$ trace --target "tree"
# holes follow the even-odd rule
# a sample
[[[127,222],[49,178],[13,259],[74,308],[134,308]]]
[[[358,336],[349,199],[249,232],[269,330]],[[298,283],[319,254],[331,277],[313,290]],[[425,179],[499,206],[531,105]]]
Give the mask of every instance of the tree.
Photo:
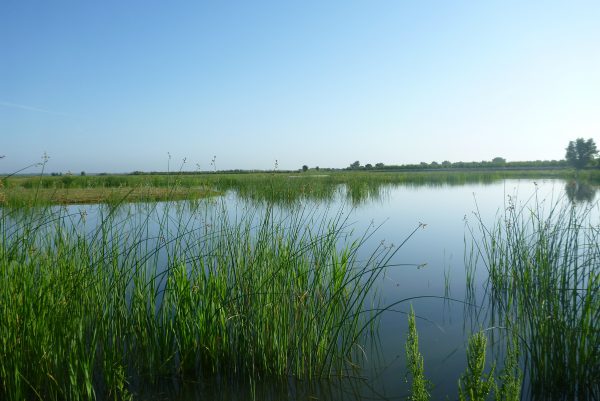
[[[496,157],[492,159],[492,163],[503,164],[507,163],[506,162],[506,159],[505,159],[501,157]]]
[[[384,163],[383,163],[379,162],[381,163],[376,163],[375,168],[379,169],[383,169],[385,167]]]
[[[356,169],[360,168],[360,162],[358,161],[356,161],[354,162],[350,165],[351,170],[352,169]]]
[[[373,168],[372,164],[369,163],[365,165],[365,169],[371,169]]]
[[[591,138],[586,141],[582,138],[577,138],[576,141],[570,141],[568,146],[566,149],[566,159],[569,164],[578,170],[584,168],[593,161],[598,152],[596,145]]]
[[[303,165],[302,167],[302,171],[305,172],[308,170],[308,166],[307,165]]]

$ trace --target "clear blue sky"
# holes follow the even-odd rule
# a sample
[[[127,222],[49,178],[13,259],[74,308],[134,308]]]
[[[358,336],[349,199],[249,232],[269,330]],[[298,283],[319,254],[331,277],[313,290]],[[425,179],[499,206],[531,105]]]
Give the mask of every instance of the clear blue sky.
[[[512,160],[562,159],[568,141],[580,137],[600,140],[600,1],[229,1],[52,1],[4,0],[0,2],[0,156],[0,172],[9,172],[39,160],[44,151],[50,156],[48,171],[126,172],[136,170],[166,170],[170,152],[172,167],[187,158],[186,170],[209,169],[214,154],[218,169],[271,169],[277,160],[281,169],[296,169],[302,166],[347,167],[351,162],[396,164],[425,162],[489,160],[497,155]]]

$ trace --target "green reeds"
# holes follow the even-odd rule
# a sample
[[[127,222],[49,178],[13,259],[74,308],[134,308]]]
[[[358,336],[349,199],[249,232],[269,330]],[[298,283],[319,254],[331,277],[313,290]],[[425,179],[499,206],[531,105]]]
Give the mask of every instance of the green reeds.
[[[165,188],[177,188],[182,198],[187,192],[189,199],[213,192],[235,191],[240,198],[261,202],[275,202],[291,204],[301,200],[329,201],[340,193],[340,188],[347,199],[355,205],[367,200],[381,197],[385,186],[447,186],[475,183],[489,184],[503,180],[523,178],[534,179],[552,178],[573,179],[574,173],[570,170],[499,170],[412,171],[361,171],[329,170],[314,174],[281,171],[242,173],[198,173],[178,171],[170,174],[136,174],[122,175],[50,176],[32,177],[14,176],[4,179],[4,194],[0,198],[8,205],[26,205],[31,203],[34,191],[38,191],[37,202],[56,203],[93,203],[94,199],[101,201],[114,191],[134,190],[138,192],[148,192],[149,187],[159,194],[161,200],[166,198],[158,189]],[[580,180],[598,183],[599,172],[591,170],[579,174]],[[597,189],[588,187],[587,197]],[[582,197],[581,190],[576,195]]]
[[[459,401],[486,401],[493,392],[495,401],[519,401],[521,396],[521,386],[522,376],[518,364],[518,345],[516,341],[507,340],[504,362],[504,366],[498,379],[500,388],[494,376],[495,370],[495,362],[489,372],[485,373],[486,366],[487,338],[483,331],[479,331],[469,337],[466,354],[467,360],[467,368],[458,381]],[[423,357],[419,350],[418,339],[418,333],[416,327],[414,310],[411,305],[408,321],[409,329],[405,346],[408,371],[412,377],[409,399],[415,401],[426,401],[430,399],[430,394],[428,388],[430,384],[425,377]]]
[[[410,400],[415,401],[426,401],[430,399],[430,395],[427,388],[428,384],[424,374],[424,364],[423,357],[419,351],[418,340],[418,333],[416,328],[415,315],[411,304],[411,308],[408,320],[409,329],[405,347],[408,369],[409,372],[412,377],[410,396]]]
[[[544,202],[534,199],[531,203],[520,207],[511,199],[503,216],[491,227],[486,226],[478,215],[478,240],[476,246],[483,262],[488,269],[491,288],[489,298],[493,319],[492,325],[504,326],[520,336],[530,394],[533,399],[598,399],[600,395],[600,287],[600,229],[597,206],[583,207],[566,203],[549,205],[544,211]]]
[[[487,338],[483,332],[477,332],[469,338],[467,353],[467,370],[459,380],[459,401],[485,401],[496,385],[494,379],[495,364],[491,369],[489,373],[485,374]]]
[[[346,214],[303,208],[279,212],[271,206],[261,210],[234,210],[208,200],[190,204],[191,213],[179,214],[177,204],[149,205],[146,215],[127,211],[131,206],[98,208],[96,228],[82,224],[80,213],[67,208],[41,208],[22,210],[0,209],[0,398],[8,400],[35,399],[127,399],[141,387],[166,377],[181,380],[220,377],[265,378],[295,376],[304,379],[349,374],[359,363],[363,353],[360,343],[366,338],[370,290],[395,249],[378,248],[367,262],[359,262],[356,254],[366,237],[350,240]]]

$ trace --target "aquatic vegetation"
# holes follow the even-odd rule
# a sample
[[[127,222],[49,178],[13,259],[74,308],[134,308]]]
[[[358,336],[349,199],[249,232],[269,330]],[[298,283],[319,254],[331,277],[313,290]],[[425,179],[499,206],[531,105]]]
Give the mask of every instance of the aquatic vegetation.
[[[493,365],[489,373],[485,374],[486,362],[486,355],[487,339],[483,332],[477,332],[469,338],[467,353],[467,370],[459,380],[459,401],[485,401],[494,388],[495,384],[494,377],[495,365]]]
[[[101,209],[98,227],[88,232],[79,215],[60,207],[22,210],[1,209],[0,260],[0,398],[9,400],[32,399],[126,399],[146,384],[165,376],[183,380],[211,377],[245,377],[254,380],[272,377],[314,378],[349,375],[364,357],[360,342],[370,333],[364,303],[373,308],[369,295],[376,280],[397,248],[377,247],[367,261],[357,261],[357,251],[367,237],[348,237],[347,213],[332,213],[303,207],[281,213],[271,206],[264,209],[228,210],[223,204],[200,201],[185,219],[168,204],[161,210],[155,203],[146,214],[132,214],[113,206]],[[157,230],[148,222],[153,219],[159,222]]]
[[[411,308],[408,320],[409,328],[405,347],[408,370],[412,378],[410,393],[410,399],[413,401],[426,401],[430,399],[430,395],[427,388],[429,384],[425,378],[423,357],[420,353],[418,343],[418,333],[416,328],[415,315],[411,304]]]
[[[506,349],[502,372],[496,382],[495,374],[495,363],[493,363],[489,372],[485,373],[486,368],[487,338],[482,330],[469,336],[466,353],[467,361],[467,366],[465,371],[458,380],[458,398],[462,401],[486,401],[493,392],[496,401],[520,401],[522,376],[518,363],[518,345],[516,341],[506,341]],[[409,329],[405,345],[407,365],[407,369],[412,377],[409,399],[415,401],[428,401],[431,396],[428,390],[430,384],[425,377],[423,357],[418,348],[418,333],[416,327],[414,311],[411,304],[411,308],[408,318]]]
[[[490,287],[489,309],[492,313],[492,325],[503,326],[520,337],[531,397],[538,399],[597,399],[600,395],[600,306],[600,229],[596,205],[579,206],[568,203],[547,204],[535,198],[530,203],[519,206],[515,200],[510,199],[505,212],[493,226],[486,226],[480,217],[473,236],[481,261],[488,270]]]
[[[303,200],[329,201],[342,192],[352,204],[359,204],[367,200],[380,198],[386,186],[451,186],[472,183],[490,184],[505,179],[526,178],[530,179],[559,178],[573,180],[574,172],[570,170],[505,170],[501,169],[481,170],[456,169],[440,171],[363,171],[323,170],[316,174],[280,171],[266,172],[227,173],[223,172],[197,173],[180,171],[167,174],[149,174],[62,176],[39,176],[35,177],[13,176],[5,180],[7,204],[29,204],[36,193],[37,202],[54,203],[68,202],[70,196],[76,204],[95,196],[84,193],[102,194],[111,189],[128,190],[133,189],[137,191],[144,188],[176,188],[182,200],[186,192],[190,198],[198,197],[198,191],[224,193],[232,190],[241,198],[258,202],[276,202],[284,204],[293,204]],[[600,172],[593,170],[585,170],[578,175],[580,181],[595,183],[599,182]],[[161,200],[168,199],[164,195]]]

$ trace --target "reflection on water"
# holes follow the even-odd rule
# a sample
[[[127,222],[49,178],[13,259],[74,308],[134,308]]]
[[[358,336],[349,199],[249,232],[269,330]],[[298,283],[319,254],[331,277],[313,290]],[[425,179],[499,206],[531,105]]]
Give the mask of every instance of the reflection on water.
[[[582,181],[576,180],[566,182],[565,187],[565,191],[570,201],[575,203],[580,202],[586,202],[591,203],[595,198],[598,190],[598,186]]]
[[[314,400],[405,399],[408,394],[404,350],[407,328],[407,313],[412,303],[415,311],[427,378],[433,383],[432,399],[455,399],[457,392],[457,380],[466,367],[465,342],[470,333],[486,326],[489,311],[482,307],[487,288],[487,272],[483,269],[465,270],[465,263],[471,256],[465,222],[476,208],[485,222],[494,222],[498,211],[505,209],[507,195],[520,194],[527,199],[535,190],[543,200],[561,198],[564,192],[571,202],[592,202],[597,194],[597,187],[578,182],[565,183],[560,180],[547,180],[535,184],[529,180],[498,180],[491,178],[469,183],[459,177],[449,182],[386,183],[362,181],[343,185],[324,182],[328,177],[322,177],[322,182],[302,182],[302,178],[293,179],[293,188],[280,187],[264,188],[232,188],[220,199],[112,206],[75,206],[62,209],[69,222],[87,234],[97,232],[97,227],[108,218],[113,220],[112,228],[122,232],[128,225],[145,227],[143,234],[149,243],[138,242],[136,246],[153,249],[158,240],[169,244],[170,236],[179,237],[179,230],[205,230],[211,223],[212,209],[224,206],[233,216],[259,210],[274,201],[282,215],[289,206],[309,202],[317,208],[334,210],[353,209],[349,219],[357,239],[369,227],[382,225],[374,234],[364,239],[364,253],[358,256],[366,260],[377,245],[398,246],[420,222],[428,224],[405,244],[390,262],[390,267],[377,283],[375,296],[384,305],[397,304],[382,315],[371,344],[364,344],[358,352],[364,354],[365,364],[354,374],[358,377],[314,382],[289,379],[274,382],[258,376],[253,383],[242,380],[229,381],[219,378],[208,381],[162,381],[153,386],[131,380],[132,391],[141,399],[170,400],[245,400],[249,399],[270,400]],[[501,348],[494,349],[495,340],[490,341],[490,361],[503,354]],[[160,231],[159,225],[167,223],[169,229]],[[19,220],[18,212],[12,212],[12,219]],[[189,249],[199,245],[185,242]]]

